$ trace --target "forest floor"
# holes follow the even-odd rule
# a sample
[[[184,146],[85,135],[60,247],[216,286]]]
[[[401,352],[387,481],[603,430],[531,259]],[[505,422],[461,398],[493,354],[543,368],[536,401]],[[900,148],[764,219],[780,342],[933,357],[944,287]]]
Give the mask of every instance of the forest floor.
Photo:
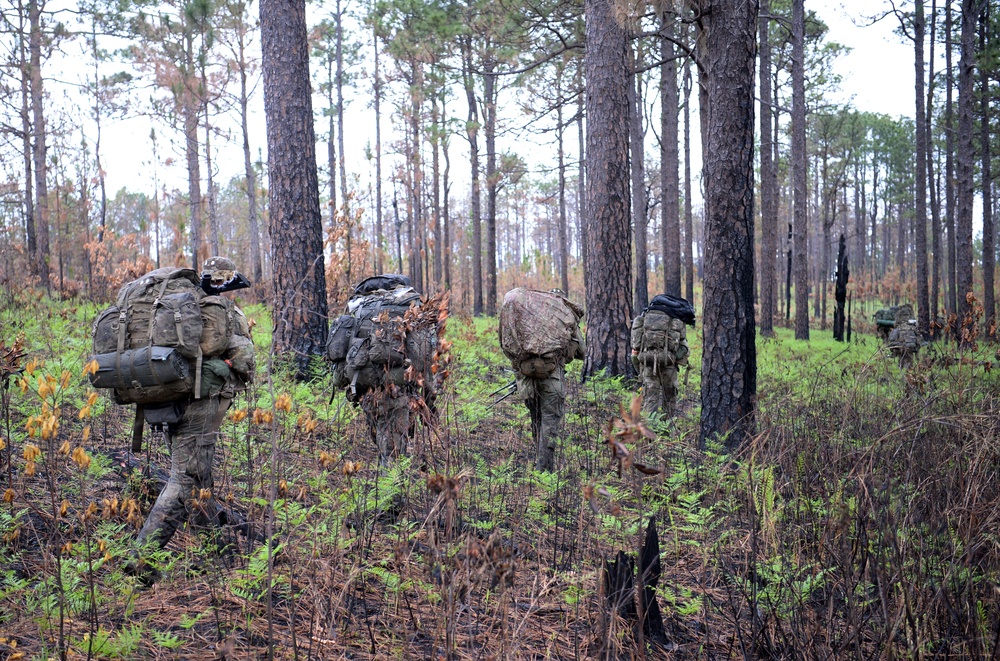
[[[852,658],[906,657],[987,658],[1000,653],[1000,433],[995,346],[987,343],[960,352],[953,343],[933,343],[903,372],[872,334],[858,333],[846,344],[816,329],[808,343],[779,328],[776,339],[758,338],[758,435],[736,452],[698,447],[700,332],[689,332],[693,369],[682,377],[680,414],[674,420],[646,419],[631,410],[635,383],[615,378],[579,379],[579,362],[569,366],[565,431],[554,473],[536,473],[526,409],[512,399],[494,405],[491,393],[513,378],[497,344],[495,319],[449,318],[450,362],[437,425],[420,428],[405,459],[381,468],[363,420],[325,378],[295,384],[270,365],[267,312],[250,305],[259,364],[258,383],[233,403],[216,456],[216,494],[271,544],[224,531],[240,551],[220,558],[210,539],[183,528],[156,561],[164,578],[148,589],[122,571],[169,457],[151,432],[133,470],[121,468],[131,433],[131,411],[95,394],[82,375],[97,306],[79,301],[36,300],[30,292],[0,292],[0,441],[0,658],[260,658],[307,659]],[[621,550],[637,557],[651,519],[657,527],[661,576],[655,590],[666,635],[649,639],[627,611],[609,605],[603,565]]]

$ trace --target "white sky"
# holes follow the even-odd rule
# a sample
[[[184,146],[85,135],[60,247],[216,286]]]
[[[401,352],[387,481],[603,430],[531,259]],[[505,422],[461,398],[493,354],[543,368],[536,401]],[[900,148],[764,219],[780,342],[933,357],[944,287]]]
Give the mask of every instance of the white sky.
[[[912,117],[914,113],[912,48],[893,32],[898,23],[892,15],[873,25],[864,26],[865,16],[884,4],[879,0],[806,0],[806,7],[817,12],[830,28],[828,39],[852,48],[851,52],[836,61],[835,71],[842,76],[842,101],[850,100],[860,110]],[[110,196],[123,186],[136,191],[152,192],[152,168],[149,136],[153,123],[145,116],[119,122],[107,128],[104,137],[104,159]],[[358,173],[365,186],[374,166],[364,160],[365,145],[374,142],[373,113],[369,107],[370,83],[359,76],[360,89],[347,107],[345,140],[348,172]],[[158,168],[159,181],[171,188],[186,189],[183,144],[179,132],[157,124],[156,128],[160,143],[160,159],[172,158],[172,164]],[[213,139],[213,157],[219,185],[242,172],[243,164],[236,116],[229,120],[218,119],[220,125],[228,125],[232,133],[232,140]],[[266,139],[262,95],[259,89],[253,103],[250,140],[255,159],[259,151],[266,156]],[[467,155],[467,143],[459,137],[452,142],[453,172],[462,173],[461,164]],[[391,119],[383,117],[383,148],[393,139]],[[464,117],[464,100],[454,98],[450,109]],[[311,21],[322,17],[323,9],[310,4]],[[532,147],[510,145],[515,151],[532,152]],[[575,130],[571,129],[567,137],[571,145],[575,140]],[[389,165],[383,161],[383,176],[388,179]],[[322,132],[327,124],[325,118],[316,131]],[[386,183],[383,189],[391,195],[391,186]],[[325,148],[318,157],[325,162]],[[370,43],[363,48],[370,54]],[[462,188],[452,187],[457,195]],[[314,99],[314,111],[320,108]]]

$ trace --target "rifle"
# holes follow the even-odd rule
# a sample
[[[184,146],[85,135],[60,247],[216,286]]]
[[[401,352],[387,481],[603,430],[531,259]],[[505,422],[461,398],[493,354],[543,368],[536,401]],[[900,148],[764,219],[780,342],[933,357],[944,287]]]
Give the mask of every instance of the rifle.
[[[220,286],[213,285],[211,274],[207,273],[203,274],[201,278],[201,287],[206,294],[211,295],[216,295],[224,292],[237,290],[251,287],[252,283],[242,274],[236,271],[233,277]]]
[[[508,383],[503,385],[498,388],[489,394],[491,398],[502,393],[502,396],[498,399],[494,400],[490,406],[492,408],[514,395],[517,390],[516,379]]]

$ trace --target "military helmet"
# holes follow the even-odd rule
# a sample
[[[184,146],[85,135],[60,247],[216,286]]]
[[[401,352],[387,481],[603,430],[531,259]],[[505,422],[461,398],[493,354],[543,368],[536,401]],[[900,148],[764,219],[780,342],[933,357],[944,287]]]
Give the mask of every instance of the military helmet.
[[[219,256],[214,256],[207,259],[203,264],[202,273],[203,278],[208,275],[212,285],[218,287],[230,282],[236,276],[236,266],[234,262],[227,258]]]

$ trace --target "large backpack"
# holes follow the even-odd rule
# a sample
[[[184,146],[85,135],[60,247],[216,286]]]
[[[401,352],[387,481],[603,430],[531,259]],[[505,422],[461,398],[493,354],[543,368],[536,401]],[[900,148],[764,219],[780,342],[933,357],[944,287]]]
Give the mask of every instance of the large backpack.
[[[516,288],[506,293],[500,312],[499,332],[501,349],[510,360],[516,371],[529,378],[546,378],[560,366],[574,359],[579,349],[578,321],[583,315],[583,310],[558,293],[522,288]]]
[[[326,358],[332,362],[333,381],[336,388],[347,387],[349,400],[356,401],[371,389],[393,384],[403,386],[406,382],[406,372],[410,367],[422,377],[425,399],[434,393],[434,378],[429,368],[437,339],[436,326],[413,328],[410,322],[421,303],[420,295],[410,287],[400,286],[389,291],[377,290],[373,293],[354,296],[348,303],[347,312],[332,322],[326,348]]]
[[[644,313],[633,319],[631,330],[631,345],[639,364],[653,366],[654,368],[675,366],[678,361],[678,350],[681,346],[682,334],[684,322],[656,309],[648,308]]]
[[[238,329],[232,302],[223,297],[205,295],[195,270],[168,267],[155,270],[121,287],[115,304],[98,315],[92,329],[93,349],[99,370],[89,378],[95,387],[114,389],[118,403],[154,404],[171,402],[193,395],[197,398],[201,393],[201,374],[203,360],[220,355],[228,348],[231,337]]]

